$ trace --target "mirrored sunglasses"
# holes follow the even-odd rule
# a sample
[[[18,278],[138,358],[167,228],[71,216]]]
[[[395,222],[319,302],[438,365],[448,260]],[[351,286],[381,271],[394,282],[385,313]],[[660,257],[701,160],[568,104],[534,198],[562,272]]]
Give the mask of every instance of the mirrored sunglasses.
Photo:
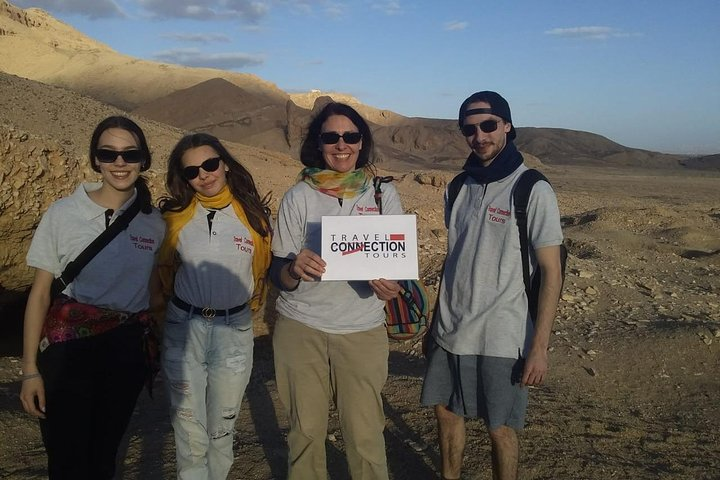
[[[466,124],[461,127],[461,130],[464,136],[469,137],[475,135],[478,126],[482,132],[486,133],[490,133],[495,131],[498,127],[499,121],[493,120],[486,120],[476,124]]]
[[[342,134],[342,135],[336,132],[325,132],[321,133],[319,137],[322,144],[330,145],[338,143],[341,137],[346,144],[355,144],[359,143],[362,139],[362,133],[358,132],[346,132]]]
[[[144,160],[144,155],[141,150],[137,149],[118,151],[107,149],[99,149],[94,153],[98,161],[104,163],[114,163],[119,155],[127,163],[139,163]]]
[[[189,181],[195,179],[199,175],[201,167],[205,172],[212,172],[216,171],[219,167],[221,159],[220,157],[216,157],[205,160],[200,166],[188,166],[183,169],[182,173],[184,178]]]

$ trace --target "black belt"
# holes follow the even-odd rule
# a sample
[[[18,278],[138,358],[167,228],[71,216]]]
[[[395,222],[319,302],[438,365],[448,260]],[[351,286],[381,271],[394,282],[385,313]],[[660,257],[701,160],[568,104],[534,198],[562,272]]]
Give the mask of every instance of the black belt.
[[[221,316],[230,315],[240,312],[247,307],[247,303],[228,309],[216,309],[208,307],[198,307],[187,303],[175,296],[171,300],[174,305],[183,310],[190,313],[197,312],[207,319],[211,319],[219,315]]]

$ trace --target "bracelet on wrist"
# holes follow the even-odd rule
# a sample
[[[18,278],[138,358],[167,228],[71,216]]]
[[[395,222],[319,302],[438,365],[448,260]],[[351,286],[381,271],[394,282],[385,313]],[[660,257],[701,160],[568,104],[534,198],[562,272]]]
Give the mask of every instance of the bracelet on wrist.
[[[293,260],[289,265],[288,272],[289,276],[294,280],[299,281],[301,280],[301,276],[294,273],[295,260]]]
[[[23,381],[35,378],[37,378],[43,376],[39,373],[33,373],[31,374],[24,374],[21,376],[21,380]]]

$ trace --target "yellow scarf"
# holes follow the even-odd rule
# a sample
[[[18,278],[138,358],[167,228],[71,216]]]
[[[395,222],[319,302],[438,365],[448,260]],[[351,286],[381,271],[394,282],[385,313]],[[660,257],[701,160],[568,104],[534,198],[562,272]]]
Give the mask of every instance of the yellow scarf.
[[[163,215],[167,225],[166,234],[158,256],[158,270],[164,294],[169,297],[173,293],[176,264],[175,254],[180,231],[194,216],[198,200],[204,208],[220,209],[231,203],[237,218],[251,231],[254,249],[252,265],[253,276],[255,281],[253,294],[249,302],[252,310],[256,311],[263,305],[267,291],[267,272],[271,261],[270,235],[263,237],[251,227],[241,203],[232,194],[229,188],[226,184],[219,193],[212,197],[208,197],[196,193],[188,207],[180,211],[167,211]]]

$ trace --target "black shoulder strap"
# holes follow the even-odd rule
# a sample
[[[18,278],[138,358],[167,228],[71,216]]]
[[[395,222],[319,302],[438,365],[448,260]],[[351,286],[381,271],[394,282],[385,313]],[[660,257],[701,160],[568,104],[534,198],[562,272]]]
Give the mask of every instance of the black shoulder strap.
[[[379,214],[382,214],[382,196],[381,183],[389,183],[394,180],[394,176],[383,176],[385,177],[378,176],[373,177],[374,192],[374,196],[375,202],[379,209]]]
[[[526,292],[530,292],[531,287],[531,283],[529,267],[529,247],[527,223],[527,210],[530,194],[534,184],[541,180],[550,183],[545,176],[537,170],[533,169],[529,169],[522,173],[516,183],[513,190],[513,203],[515,211],[515,216],[519,232],[521,251],[524,283]]]
[[[453,206],[456,199],[462,186],[467,178],[468,173],[464,171],[458,174],[452,179],[448,185],[447,190],[447,210],[452,211]]]
[[[84,267],[114,238],[122,231],[126,229],[129,224],[147,202],[143,189],[138,188],[136,198],[129,208],[125,211],[107,228],[96,238],[73,260],[67,265],[60,277],[53,280],[51,287],[51,298],[57,297],[77,276]]]

